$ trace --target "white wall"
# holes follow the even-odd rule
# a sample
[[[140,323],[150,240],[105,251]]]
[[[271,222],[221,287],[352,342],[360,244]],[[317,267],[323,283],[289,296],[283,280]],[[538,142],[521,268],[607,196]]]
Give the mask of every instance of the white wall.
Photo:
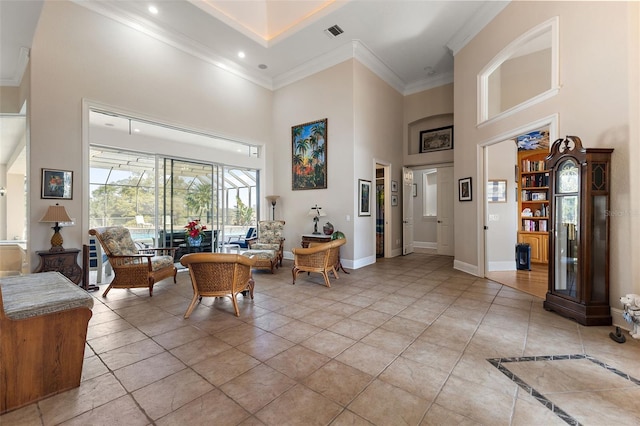
[[[638,154],[638,80],[640,66],[638,62],[640,10],[638,2],[511,2],[496,18],[455,56],[454,87],[456,144],[455,155],[455,179],[470,175],[478,177],[479,163],[479,145],[497,136],[554,114],[558,114],[559,135],[578,135],[586,147],[606,147],[615,149],[612,159],[612,186],[611,209],[621,215],[610,218],[611,305],[617,307],[620,295],[627,293],[640,293],[639,264],[632,259],[640,259],[640,239],[631,237],[640,231],[636,214],[640,209]],[[560,16],[560,93],[525,110],[483,126],[477,126],[477,75],[505,46],[529,29],[555,16]],[[455,205],[456,244],[455,267],[477,274],[482,242],[481,206],[475,194],[473,202]]]
[[[88,203],[82,190],[87,178],[84,174],[88,158],[83,157],[81,116],[83,99],[90,99],[186,128],[197,129],[232,138],[266,145],[268,155],[274,155],[268,148],[271,131],[271,92],[125,26],[68,1],[45,2],[31,50],[31,101],[29,114],[31,134],[29,184],[29,221],[31,252],[49,248],[51,232],[47,225],[38,222],[50,202],[39,198],[40,171],[42,167],[74,171],[74,199],[61,202],[72,217],[81,218],[77,226],[64,228],[65,247],[79,247],[87,239],[83,211]],[[213,160],[206,152],[195,152],[194,158],[201,156]],[[263,172],[266,177],[274,173],[267,166]],[[272,192],[267,183],[265,192]],[[37,260],[32,253],[32,265]]]
[[[486,246],[487,248],[486,259],[489,271],[508,270],[515,270],[515,260],[514,252],[517,239],[518,214],[515,193],[515,166],[517,162],[517,149],[514,140],[508,140],[487,147],[487,180],[507,180],[507,203],[487,203],[487,224],[489,228],[487,234]]]

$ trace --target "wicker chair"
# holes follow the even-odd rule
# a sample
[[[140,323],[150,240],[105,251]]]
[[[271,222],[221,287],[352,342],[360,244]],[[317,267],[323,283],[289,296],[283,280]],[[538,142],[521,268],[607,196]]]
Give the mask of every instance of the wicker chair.
[[[326,287],[331,287],[329,279],[328,272],[332,272],[335,278],[339,279],[336,269],[339,263],[339,253],[340,247],[346,243],[346,239],[338,239],[325,243],[313,243],[307,248],[296,248],[292,249],[294,256],[294,265],[292,271],[294,285],[299,272],[303,271],[308,272],[317,272],[323,274]]]
[[[275,220],[271,221],[260,221],[258,224],[258,235],[257,239],[247,240],[250,250],[275,250],[277,254],[277,261],[280,267],[282,266],[283,254],[283,248],[284,240],[283,233],[285,222],[285,221]]]
[[[248,292],[253,300],[254,281],[251,274],[251,268],[256,260],[242,255],[223,253],[194,253],[185,255],[181,258],[180,263],[189,269],[194,294],[191,302],[184,316],[185,319],[189,318],[197,303],[204,297],[230,297],[233,303],[235,315],[240,316],[236,298],[238,293]]]
[[[105,297],[112,288],[128,289],[133,288],[149,288],[149,293],[152,297],[154,283],[172,276],[175,284],[177,269],[174,264],[173,255],[175,248],[145,248],[140,252],[130,235],[129,229],[119,226],[114,227],[102,227],[89,230],[89,234],[96,237],[103,249],[114,272],[114,278],[101,296]]]

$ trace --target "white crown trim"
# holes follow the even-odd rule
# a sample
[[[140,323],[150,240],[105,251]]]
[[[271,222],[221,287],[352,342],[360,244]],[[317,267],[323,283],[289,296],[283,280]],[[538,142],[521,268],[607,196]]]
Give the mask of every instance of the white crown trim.
[[[16,87],[20,85],[29,60],[30,49],[25,47],[21,47],[19,53],[16,68],[13,77],[9,78],[0,79],[0,85],[5,86]]]
[[[446,45],[453,53],[454,56],[463,48],[490,22],[510,3],[510,0],[504,1],[495,1],[485,2],[477,12],[462,27],[461,30],[456,33]]]
[[[453,83],[453,71],[445,73],[424,79],[407,85],[404,90],[403,95],[405,96],[410,95],[434,88]]]

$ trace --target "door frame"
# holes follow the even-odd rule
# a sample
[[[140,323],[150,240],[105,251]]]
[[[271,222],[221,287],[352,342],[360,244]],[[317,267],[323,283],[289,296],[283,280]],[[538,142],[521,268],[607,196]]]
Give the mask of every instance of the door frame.
[[[559,117],[557,113],[525,124],[502,133],[480,142],[477,146],[477,159],[478,165],[476,178],[479,183],[474,190],[477,194],[479,200],[476,205],[477,211],[477,215],[482,221],[478,227],[477,234],[478,247],[477,260],[477,276],[481,277],[485,277],[488,269],[486,251],[488,251],[486,233],[488,225],[488,202],[485,195],[488,178],[488,152],[486,148],[491,145],[502,142],[508,139],[513,139],[519,135],[533,131],[543,127],[548,126],[550,143],[558,138],[558,123]],[[518,232],[514,228],[513,232]]]
[[[385,219],[384,230],[384,258],[392,258],[392,237],[393,231],[392,227],[393,219],[391,216],[392,210],[390,207],[391,202],[390,199],[391,163],[386,161],[374,158],[373,161],[373,181],[376,182],[376,169],[383,169],[384,191],[384,215]],[[374,215],[371,231],[374,236],[372,243],[373,253],[376,253],[375,239],[377,215]],[[377,257],[374,257],[377,262]]]

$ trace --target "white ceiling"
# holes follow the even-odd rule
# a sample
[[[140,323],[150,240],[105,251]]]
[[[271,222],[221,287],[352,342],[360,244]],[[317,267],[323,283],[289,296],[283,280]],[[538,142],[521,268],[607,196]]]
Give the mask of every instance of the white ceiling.
[[[76,3],[139,30],[265,87],[275,89],[350,58],[356,58],[404,95],[453,82],[453,54],[459,50],[507,5],[507,1],[356,0],[225,0],[71,0]],[[0,0],[0,84],[7,86],[19,85],[42,6],[43,0],[26,0],[14,1]],[[325,29],[338,24],[345,32],[334,38],[328,36]],[[3,136],[0,163],[5,160],[6,142]],[[147,9],[153,3],[160,12],[154,16]],[[237,58],[240,50],[246,54],[244,59]]]

